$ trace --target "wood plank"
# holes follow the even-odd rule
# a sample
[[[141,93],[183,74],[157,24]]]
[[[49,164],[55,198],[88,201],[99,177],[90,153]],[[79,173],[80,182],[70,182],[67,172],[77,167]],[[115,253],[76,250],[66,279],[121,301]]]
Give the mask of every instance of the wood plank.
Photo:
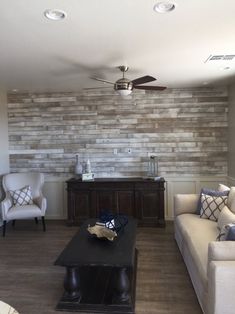
[[[14,307],[21,314],[58,314],[55,307],[63,292],[64,268],[52,265],[59,254],[77,231],[78,227],[67,227],[65,221],[47,221],[47,231],[43,233],[41,223],[36,225],[33,220],[16,222],[15,228],[8,224],[5,238],[0,237],[0,299]],[[185,266],[174,239],[172,222],[167,222],[166,228],[138,228],[137,234],[138,264],[136,288],[136,314],[180,314],[184,313],[197,314],[202,314]],[[68,314],[72,312],[62,312]]]

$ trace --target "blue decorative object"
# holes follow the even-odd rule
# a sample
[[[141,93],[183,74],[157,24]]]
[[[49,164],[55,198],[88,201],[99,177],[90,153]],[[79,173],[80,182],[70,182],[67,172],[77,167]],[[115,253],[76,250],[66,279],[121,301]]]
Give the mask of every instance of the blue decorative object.
[[[114,214],[110,212],[104,211],[103,210],[100,214],[99,218],[100,222],[105,224],[106,227],[115,231],[118,233],[122,230],[123,230],[126,225],[128,222],[128,218],[126,215],[120,214]]]
[[[231,225],[233,226],[230,226],[226,239],[228,241],[235,241],[235,225]]]

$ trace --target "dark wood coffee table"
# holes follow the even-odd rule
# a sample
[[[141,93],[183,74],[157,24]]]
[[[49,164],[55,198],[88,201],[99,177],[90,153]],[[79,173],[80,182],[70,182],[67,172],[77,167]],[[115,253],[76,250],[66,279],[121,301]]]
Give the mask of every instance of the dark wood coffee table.
[[[135,247],[136,237],[136,220],[130,217],[128,223],[113,242],[106,240],[98,239],[88,233],[87,228],[88,224],[92,225],[95,224],[96,219],[89,219],[82,225],[78,233],[72,239],[65,248],[55,262],[55,265],[67,267],[64,282],[64,294],[57,305],[56,310],[77,312],[96,313],[135,314],[135,296],[136,280],[137,258],[137,251]]]

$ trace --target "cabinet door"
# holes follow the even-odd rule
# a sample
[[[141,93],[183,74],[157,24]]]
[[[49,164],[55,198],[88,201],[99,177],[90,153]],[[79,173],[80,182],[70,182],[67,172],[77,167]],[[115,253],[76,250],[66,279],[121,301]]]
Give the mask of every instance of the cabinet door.
[[[116,202],[117,212],[121,214],[125,214],[126,215],[135,217],[135,204],[134,195],[134,191],[117,191],[116,194]]]
[[[137,191],[136,194],[137,214],[139,219],[139,223],[140,225],[149,226],[163,226],[165,225],[164,216],[164,205],[163,192],[160,191],[155,189],[156,190],[147,190]]]
[[[89,191],[83,191],[76,190],[72,191],[69,191],[68,196],[68,223],[71,224],[78,224],[80,225],[85,220],[89,218],[90,218],[91,204],[91,196]]]
[[[108,212],[116,213],[115,198],[115,192],[111,190],[97,190],[96,193],[96,216],[98,217],[100,213],[105,211]]]
[[[135,211],[134,208],[134,192],[132,191],[127,191],[125,190],[121,191],[113,189],[111,190],[112,189],[105,191],[96,191],[96,215],[99,216],[100,211],[106,211],[115,214],[119,213],[127,215],[134,216]]]

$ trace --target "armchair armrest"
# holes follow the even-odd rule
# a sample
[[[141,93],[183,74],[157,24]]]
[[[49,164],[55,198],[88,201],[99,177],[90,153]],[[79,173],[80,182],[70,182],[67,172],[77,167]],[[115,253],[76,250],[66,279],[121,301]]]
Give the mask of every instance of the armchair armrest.
[[[235,304],[234,292],[235,290],[235,261],[211,261],[209,266],[208,281],[208,297],[209,305],[208,307],[210,310],[208,314],[234,314]]]
[[[13,206],[11,197],[8,195],[6,195],[5,199],[1,201],[1,205],[2,217],[3,220],[6,220],[7,213],[9,209]]]
[[[33,199],[33,202],[40,208],[42,212],[42,216],[44,216],[46,211],[47,205],[47,201],[45,197],[41,194],[41,195]]]
[[[197,206],[199,198],[199,195],[197,194],[176,194],[174,197],[174,215],[175,217],[181,214],[188,213],[192,213],[196,214]]]

